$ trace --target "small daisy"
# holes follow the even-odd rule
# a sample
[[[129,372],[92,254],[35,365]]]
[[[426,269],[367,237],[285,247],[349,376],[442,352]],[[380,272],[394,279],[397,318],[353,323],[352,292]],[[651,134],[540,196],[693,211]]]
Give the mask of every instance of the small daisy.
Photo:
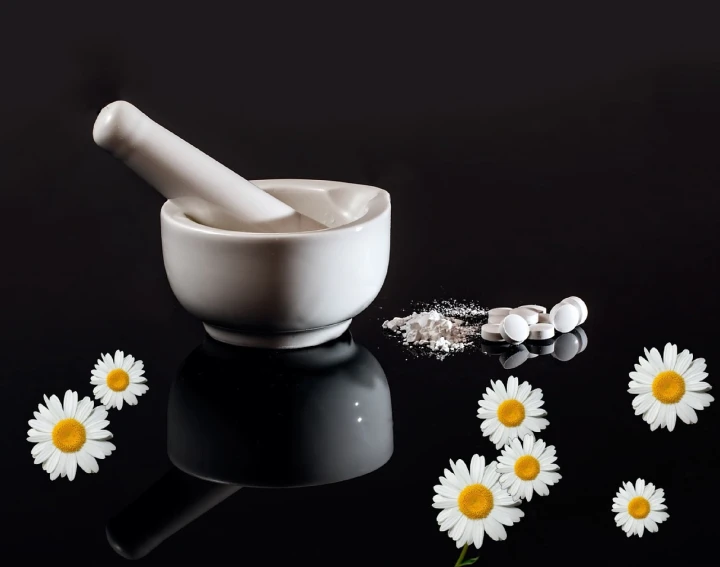
[[[124,352],[117,350],[113,359],[109,354],[103,354],[96,364],[91,377],[91,384],[95,385],[94,392],[95,398],[100,400],[106,408],[115,407],[121,410],[124,402],[130,405],[137,405],[137,396],[141,396],[148,390],[143,368],[143,361],[137,360],[131,355],[124,356]]]
[[[493,540],[506,540],[506,527],[518,522],[524,515],[510,495],[499,485],[499,474],[496,469],[496,463],[492,462],[486,466],[484,457],[473,455],[469,469],[462,459],[456,462],[450,461],[452,472],[446,469],[439,479],[441,484],[434,487],[436,494],[433,498],[433,507],[442,509],[437,518],[441,531],[448,531],[448,535],[456,542],[458,548],[472,544],[479,549],[482,545],[485,532]]]
[[[542,399],[542,389],[532,389],[527,381],[518,386],[519,381],[516,377],[510,376],[507,383],[507,387],[499,380],[491,383],[492,388],[488,388],[479,403],[478,418],[484,420],[481,426],[484,436],[490,436],[490,440],[495,443],[498,450],[511,440],[518,437],[522,438],[532,432],[539,432],[549,425],[549,421],[543,418],[547,413],[540,407],[545,403]]]
[[[102,459],[111,454],[116,447],[107,440],[112,438],[112,434],[104,428],[110,423],[106,420],[107,411],[100,406],[96,407],[88,396],[78,402],[78,393],[69,390],[65,393],[63,405],[55,394],[50,397],[44,396],[45,405],[38,404],[39,411],[34,413],[35,419],[29,420],[28,441],[36,444],[31,451],[35,464],[42,464],[44,470],[50,474],[50,479],[54,480],[60,476],[74,480],[78,466],[88,473],[96,473],[99,467],[96,459]]]
[[[530,501],[534,491],[541,496],[549,495],[548,485],[553,485],[561,479],[561,475],[555,471],[559,469],[558,465],[554,463],[556,459],[554,446],[546,446],[544,441],[535,439],[532,434],[527,434],[523,439],[522,445],[519,438],[513,439],[503,450],[501,455],[498,459],[499,463],[497,469],[501,473],[500,482],[516,500],[524,498]]]
[[[663,358],[655,347],[651,351],[645,350],[646,358],[640,357],[639,364],[635,365],[635,372],[630,372],[629,393],[637,394],[632,403],[636,415],[640,415],[651,427],[652,432],[659,427],[667,427],[669,431],[674,431],[677,416],[686,424],[693,424],[697,422],[696,410],[701,410],[709,405],[714,399],[710,394],[704,393],[712,387],[704,381],[707,377],[705,360],[701,358],[694,359],[691,353],[686,349],[678,355],[677,346],[669,343],[665,346]]]
[[[646,528],[650,532],[657,532],[659,523],[664,522],[670,515],[664,511],[668,508],[663,503],[665,499],[663,489],[655,489],[654,485],[650,483],[646,485],[644,479],[637,479],[635,486],[630,482],[624,482],[613,501],[612,511],[616,513],[615,517],[616,525],[625,531],[628,537],[636,533],[641,538]]]

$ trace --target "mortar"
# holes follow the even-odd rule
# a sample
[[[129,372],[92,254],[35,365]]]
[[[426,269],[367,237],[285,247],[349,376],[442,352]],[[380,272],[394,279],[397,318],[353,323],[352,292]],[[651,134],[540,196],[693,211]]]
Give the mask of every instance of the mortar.
[[[389,263],[391,202],[388,192],[376,187],[332,181],[289,179],[265,179],[251,182],[304,215],[330,227],[326,229],[302,232],[266,233],[231,231],[200,224],[193,219],[193,203],[182,199],[169,199],[161,209],[161,231],[164,262],[171,289],[182,306],[202,321],[208,334],[218,341],[239,346],[280,349],[309,347],[337,338],[349,327],[351,320],[371,304],[382,287]]]

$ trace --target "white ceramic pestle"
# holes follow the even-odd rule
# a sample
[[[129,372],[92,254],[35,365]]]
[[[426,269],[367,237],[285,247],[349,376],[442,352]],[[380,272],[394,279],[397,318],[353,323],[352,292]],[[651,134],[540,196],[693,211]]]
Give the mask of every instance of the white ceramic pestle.
[[[116,101],[103,108],[95,122],[93,132],[94,141],[126,164],[168,199],[185,198],[186,203],[197,203],[191,207],[193,218],[200,223],[222,229],[269,233],[283,233],[323,229],[328,227],[301,214],[283,202],[267,193],[152,120],[133,105],[125,101]]]

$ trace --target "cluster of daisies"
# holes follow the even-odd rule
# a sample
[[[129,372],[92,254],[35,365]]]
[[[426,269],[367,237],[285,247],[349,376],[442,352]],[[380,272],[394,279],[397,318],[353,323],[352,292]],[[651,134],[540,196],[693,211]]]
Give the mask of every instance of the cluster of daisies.
[[[436,485],[433,507],[442,509],[436,518],[442,531],[446,531],[459,547],[470,545],[480,548],[486,535],[495,541],[507,538],[505,527],[518,522],[525,514],[518,508],[523,499],[530,501],[534,493],[544,496],[549,494],[549,488],[561,479],[556,462],[555,449],[534,436],[549,425],[543,405],[542,391],[531,387],[527,382],[520,383],[516,377],[510,376],[506,385],[501,381],[492,381],[479,403],[478,417],[482,420],[481,431],[502,451],[495,462],[486,463],[484,456],[473,455],[469,468],[463,460],[450,461],[450,470],[446,469]]]
[[[87,396],[80,400],[77,392],[66,390],[62,403],[57,395],[44,396],[44,404],[38,404],[38,411],[34,412],[34,419],[29,420],[28,442],[34,443],[31,453],[35,464],[40,464],[53,481],[60,476],[74,481],[78,467],[87,473],[96,473],[99,469],[97,461],[110,455],[116,448],[109,440],[114,436],[106,429],[109,424],[107,409],[113,408],[122,409],[124,403],[131,405],[137,404],[137,398],[148,390],[142,362],[129,355],[125,356],[122,351],[116,351],[115,356],[103,353],[91,373],[91,382],[95,399],[100,401],[98,406]]]
[[[506,385],[501,381],[492,381],[479,403],[478,418],[482,420],[481,431],[501,452],[496,461],[487,464],[483,456],[473,455],[469,468],[463,460],[450,461],[450,470],[446,469],[434,488],[433,507],[441,509],[437,519],[441,531],[445,531],[456,543],[458,548],[470,545],[480,548],[486,534],[493,540],[506,540],[506,527],[518,522],[525,514],[518,508],[523,499],[529,501],[535,493],[541,496],[549,495],[549,488],[561,479],[556,462],[555,448],[534,437],[549,425],[543,405],[542,391],[510,375]],[[707,376],[705,359],[695,359],[687,349],[679,353],[676,345],[667,343],[662,356],[657,349],[647,350],[630,375],[629,392],[637,395],[632,403],[636,415],[641,415],[654,432],[658,427],[674,431],[677,418],[687,424],[697,423],[697,413],[715,400],[707,392],[711,386],[704,381]],[[617,526],[622,528],[628,536],[658,531],[658,525],[667,519],[664,491],[640,478],[635,483],[624,482],[613,500],[612,508]]]

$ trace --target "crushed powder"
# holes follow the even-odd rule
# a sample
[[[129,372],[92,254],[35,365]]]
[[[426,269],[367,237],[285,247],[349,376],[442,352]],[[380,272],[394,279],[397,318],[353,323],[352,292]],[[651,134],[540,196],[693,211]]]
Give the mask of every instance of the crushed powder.
[[[404,317],[396,317],[383,323],[383,328],[401,335],[403,340],[403,344],[410,347],[421,347],[426,353],[433,354],[436,358],[443,359],[450,353],[465,350],[479,334],[481,320],[487,315],[487,310],[473,303],[462,303],[451,300],[442,300],[424,306],[426,310],[420,311],[414,311],[411,315]]]

